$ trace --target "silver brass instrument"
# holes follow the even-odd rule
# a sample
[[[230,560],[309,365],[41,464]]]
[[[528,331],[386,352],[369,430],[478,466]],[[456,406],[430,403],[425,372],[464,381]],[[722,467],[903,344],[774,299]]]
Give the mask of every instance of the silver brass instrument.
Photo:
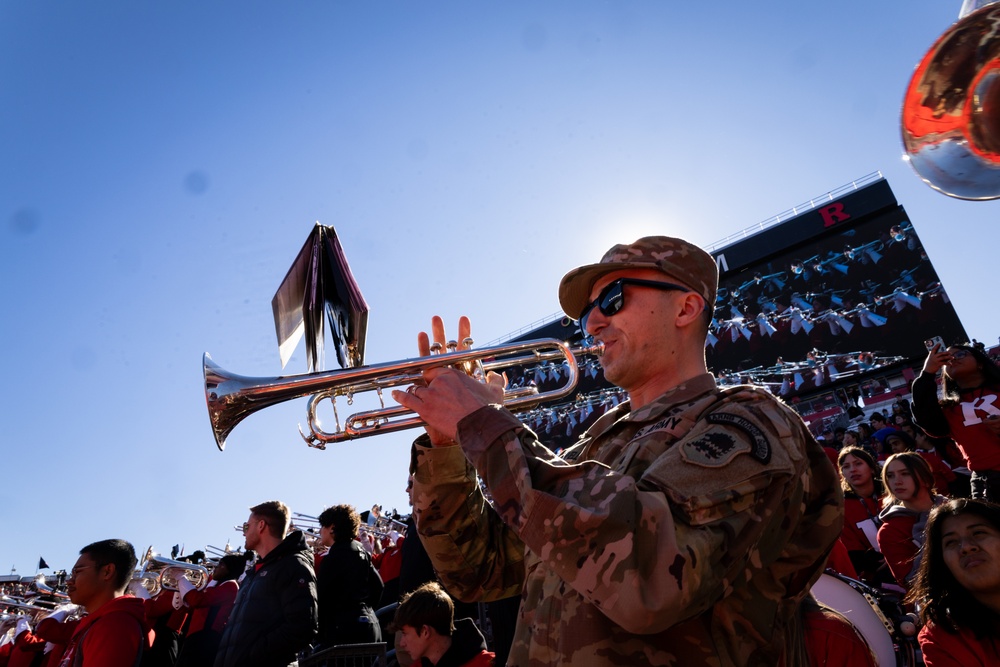
[[[201,565],[171,559],[156,555],[150,555],[144,562],[143,567],[139,574],[134,577],[150,593],[151,598],[163,590],[178,591],[177,575],[173,570],[181,570],[181,576],[188,580],[197,590],[202,590],[209,584],[210,574],[208,569]]]
[[[932,188],[949,196],[971,200],[988,200],[1000,197],[1000,32],[996,29],[1000,21],[1000,5],[995,1],[965,0],[959,20],[940,37],[917,66],[906,91],[901,114],[904,155],[920,178]]]
[[[387,363],[291,376],[256,378],[230,374],[212,362],[207,352],[203,359],[207,405],[218,449],[224,450],[226,439],[235,426],[255,411],[295,398],[311,396],[308,406],[308,434],[299,427],[303,439],[311,446],[322,449],[329,443],[421,426],[423,422],[418,416],[401,406],[385,407],[381,391],[422,382],[422,372],[442,366],[465,366],[471,374],[482,377],[489,371],[500,372],[506,368],[559,359],[565,360],[568,375],[562,385],[552,390],[540,393],[533,388],[522,388],[505,393],[504,406],[513,411],[527,410],[540,403],[558,399],[573,392],[579,377],[577,355],[601,355],[603,344],[573,348],[556,339],[544,339],[472,350],[463,350]],[[355,394],[375,390],[383,408],[351,415],[341,429],[338,417],[335,432],[322,431],[315,411],[322,400],[345,396],[350,405]]]

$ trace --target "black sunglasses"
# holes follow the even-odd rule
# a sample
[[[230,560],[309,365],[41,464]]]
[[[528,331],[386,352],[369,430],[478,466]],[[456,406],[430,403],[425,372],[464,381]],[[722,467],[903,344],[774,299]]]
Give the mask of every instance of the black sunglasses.
[[[586,322],[595,307],[606,317],[612,316],[618,312],[625,306],[624,289],[625,285],[649,287],[666,291],[674,291],[691,292],[690,288],[673,283],[638,279],[621,278],[610,283],[602,289],[597,298],[586,306],[579,317],[581,331],[587,335]]]

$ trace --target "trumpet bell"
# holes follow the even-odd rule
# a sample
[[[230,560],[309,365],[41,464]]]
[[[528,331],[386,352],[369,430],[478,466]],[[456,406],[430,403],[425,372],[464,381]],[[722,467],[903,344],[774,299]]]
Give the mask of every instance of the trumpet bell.
[[[996,27],[1000,22],[1000,4],[989,4],[963,17],[941,36],[918,65],[906,90],[901,115],[904,156],[920,178],[932,188],[946,195],[966,200],[987,200],[1000,198],[1000,36]]]

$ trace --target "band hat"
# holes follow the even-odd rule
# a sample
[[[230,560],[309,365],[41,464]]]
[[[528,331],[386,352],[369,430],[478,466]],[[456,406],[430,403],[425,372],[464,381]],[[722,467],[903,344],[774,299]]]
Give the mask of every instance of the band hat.
[[[702,249],[682,239],[663,236],[642,237],[630,245],[618,244],[606,252],[599,263],[583,266],[568,272],[562,279],[559,289],[559,301],[565,313],[573,319],[578,319],[590,301],[590,294],[596,282],[609,273],[622,270],[650,268],[658,270],[702,296],[709,310],[714,309],[718,282],[718,268],[715,259]]]

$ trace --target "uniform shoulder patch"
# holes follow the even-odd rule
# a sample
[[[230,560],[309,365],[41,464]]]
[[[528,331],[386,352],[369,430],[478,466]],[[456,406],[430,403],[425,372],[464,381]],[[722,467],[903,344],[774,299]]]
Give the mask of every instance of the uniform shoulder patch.
[[[736,428],[745,433],[749,438],[751,445],[749,453],[751,457],[763,464],[769,463],[771,458],[771,446],[764,432],[748,418],[740,415],[724,412],[716,412],[706,416],[706,421],[713,424],[724,425]]]
[[[742,448],[737,447],[737,442],[731,435],[722,431],[710,431],[694,439],[686,442],[682,445],[685,460],[700,465],[714,467],[726,465]]]

